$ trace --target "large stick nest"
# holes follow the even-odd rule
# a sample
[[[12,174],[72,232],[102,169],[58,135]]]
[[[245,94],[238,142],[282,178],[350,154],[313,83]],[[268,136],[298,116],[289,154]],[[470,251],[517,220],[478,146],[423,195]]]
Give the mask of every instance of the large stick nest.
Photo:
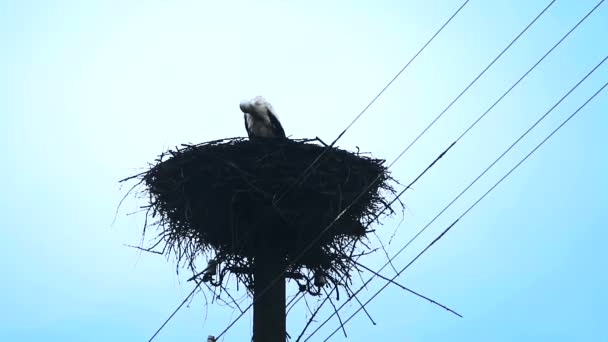
[[[127,179],[139,178],[149,199],[148,216],[159,218],[155,223],[160,230],[156,247],[165,242],[164,251],[174,253],[180,261],[189,265],[195,274],[194,260],[206,252],[212,252],[221,265],[219,285],[227,272],[234,273],[250,289],[252,284],[252,263],[258,248],[272,248],[286,257],[289,277],[305,281],[299,288],[311,291],[310,281],[314,273],[321,271],[335,285],[344,285],[354,265],[353,256],[355,244],[366,236],[367,228],[385,207],[384,191],[394,192],[389,183],[391,179],[382,160],[319,144],[317,140],[264,139],[251,141],[240,138],[233,138],[185,146],[163,153],[147,171]],[[309,167],[323,153],[318,162]]]

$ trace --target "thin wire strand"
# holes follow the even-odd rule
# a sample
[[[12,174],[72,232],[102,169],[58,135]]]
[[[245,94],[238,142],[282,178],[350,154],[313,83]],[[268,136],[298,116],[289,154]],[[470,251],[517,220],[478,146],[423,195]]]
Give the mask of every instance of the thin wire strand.
[[[329,299],[329,296],[326,296],[321,303],[315,310],[315,311],[307,321],[307,322],[298,336],[295,342],[299,342],[305,333],[306,330],[314,320],[315,316]],[[331,295],[335,289],[334,287],[330,293],[329,295]]]
[[[369,272],[382,279],[387,281],[400,288],[430,302],[432,304],[436,305],[457,316],[461,318],[464,317],[454,310],[442,304],[407,287],[403,285],[380,274],[364,265],[359,263],[356,264],[365,269]]]
[[[200,283],[197,283],[197,284],[191,292],[173,312],[157,330],[152,336],[149,340],[149,342],[151,342],[160,332],[164,327],[175,315],[188,300],[193,296],[196,291],[200,286]]]
[[[302,297],[301,294],[303,293],[299,292],[286,304],[287,311],[286,312],[286,316],[292,308],[297,304]],[[297,301],[296,299],[297,297]]]
[[[402,273],[430,248],[433,245],[443,237],[447,232],[479,203],[492,191],[535,152],[558,131],[566,124],[590,102],[594,98],[608,86],[608,82],[607,82],[590,97],[575,111],[569,116],[556,128],[531,151],[511,169],[468,208],[451,224],[436,238],[424,249],[409,263],[401,270],[399,274],[394,276],[391,280],[395,279]],[[384,286],[373,295],[364,305],[366,305],[388,286],[389,282],[387,282]],[[344,323],[345,324],[353,318],[360,310],[359,309],[349,317]],[[326,341],[334,335],[340,328],[338,328],[324,340]]]

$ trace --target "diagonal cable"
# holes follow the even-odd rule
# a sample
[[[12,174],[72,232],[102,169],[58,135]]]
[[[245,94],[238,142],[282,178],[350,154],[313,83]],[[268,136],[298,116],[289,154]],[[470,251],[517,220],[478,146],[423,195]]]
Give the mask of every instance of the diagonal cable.
[[[605,1],[601,0],[560,39],[529,69],[483,113],[454,141],[421,173],[392,200],[381,210],[375,214],[371,222],[375,221],[381,215],[389,208],[415,183],[440,159],[449,151],[470,131],[500,102],[524,79],[552,52],[574,31]]]
[[[518,143],[564,100],[584,81],[602,65],[607,59],[608,59],[608,55],[602,60],[576,84],[564,95],[543,115],[511,145],[479,175],[449,203],[411,239],[389,260],[392,261],[401,253],[424,231],[450,207],[497,163]],[[375,276],[371,276],[354,294],[359,293]],[[313,334],[317,331],[334,316],[331,316],[321,324]],[[380,269],[377,273],[381,272],[388,264],[387,261]],[[339,310],[347,304],[350,298],[338,309]]]
[[[543,140],[531,151],[511,169],[488,190],[468,208],[451,224],[410,262],[405,267],[400,270],[399,274],[395,275],[391,280],[393,280],[401,274],[421,256],[433,245],[444,236],[447,232],[479,203],[492,191],[535,152],[558,131],[567,123],[594,98],[608,86],[608,82],[607,82],[590,97],[574,112],[568,117]],[[364,305],[365,306],[370,302],[383,290],[391,283],[387,282],[384,286],[373,295]],[[360,310],[359,309],[349,317],[344,323],[345,324],[353,318]],[[338,328],[329,336],[324,340],[326,341],[340,329]]]

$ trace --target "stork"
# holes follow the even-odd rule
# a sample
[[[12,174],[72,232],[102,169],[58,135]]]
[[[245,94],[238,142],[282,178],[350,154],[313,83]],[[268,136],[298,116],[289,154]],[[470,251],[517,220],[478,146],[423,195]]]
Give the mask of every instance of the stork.
[[[248,135],[250,139],[259,137],[266,138],[285,138],[286,136],[283,128],[272,105],[261,96],[258,96],[250,100],[244,100],[240,102],[240,110],[244,113],[245,125]]]

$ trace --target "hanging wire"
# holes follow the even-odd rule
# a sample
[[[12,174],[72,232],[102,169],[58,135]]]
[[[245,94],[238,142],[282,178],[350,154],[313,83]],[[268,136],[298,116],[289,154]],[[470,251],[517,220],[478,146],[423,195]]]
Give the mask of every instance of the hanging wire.
[[[425,230],[454,203],[480,179],[500,160],[533,129],[543,120],[584,81],[600,67],[608,58],[607,56],[601,61],[575,85],[563,96],[542,116],[497,158],[450,202],[430,221],[391,258],[391,262],[401,253]],[[359,293],[375,276],[371,276],[354,294],[355,295]],[[588,99],[575,113],[576,113],[597,95],[604,88],[602,87],[598,92]],[[331,316],[323,322],[313,333],[317,332],[320,328],[326,324],[333,316]],[[381,272],[388,264],[387,261],[376,273]],[[339,310],[347,304],[350,298],[338,309]],[[394,279],[404,270],[402,270],[392,279]]]
[[[447,232],[479,203],[492,191],[536,151],[558,131],[567,123],[594,98],[608,86],[608,82],[607,82],[590,97],[574,112],[568,117],[530,152],[508,172],[468,208],[451,224],[410,262],[405,267],[400,270],[399,274],[395,275],[391,280],[395,279],[402,273],[430,248],[433,245],[443,237]],[[388,281],[384,286],[373,295],[364,305],[365,306],[390,284]],[[359,309],[349,317],[344,323],[345,324],[353,318],[361,309]],[[341,327],[339,327],[331,333],[324,341],[326,341],[336,333]]]

